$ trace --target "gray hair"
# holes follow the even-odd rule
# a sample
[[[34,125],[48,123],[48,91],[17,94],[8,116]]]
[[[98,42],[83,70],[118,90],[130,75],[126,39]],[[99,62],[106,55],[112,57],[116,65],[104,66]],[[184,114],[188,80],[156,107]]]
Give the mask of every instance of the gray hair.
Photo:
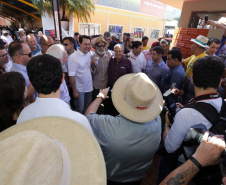
[[[48,54],[55,57],[55,58],[59,59],[62,64],[63,56],[64,52],[66,52],[66,51],[63,45],[61,44],[55,44],[51,46],[50,46],[46,52],[46,54]]]
[[[104,34],[104,37],[107,37],[111,36],[111,33],[106,31]]]
[[[114,49],[117,47],[121,48],[124,52],[124,46],[121,44],[116,44],[114,47]]]

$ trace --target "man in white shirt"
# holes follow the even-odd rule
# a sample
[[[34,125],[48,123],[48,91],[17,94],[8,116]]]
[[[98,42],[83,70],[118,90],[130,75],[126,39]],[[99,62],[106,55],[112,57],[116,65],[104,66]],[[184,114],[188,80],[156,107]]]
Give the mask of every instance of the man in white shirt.
[[[91,55],[90,51],[91,47],[91,40],[89,36],[84,35],[79,37],[80,48],[75,52],[69,56],[68,63],[68,68],[69,72],[68,73],[70,82],[73,92],[73,96],[76,100],[76,111],[77,111],[84,114],[86,111],[91,102],[92,93],[93,89],[92,78],[90,69],[91,63]]]
[[[146,59],[144,55],[141,51],[142,51],[143,45],[140,41],[134,41],[132,45],[132,50],[128,55],[131,57],[127,58],[131,61],[133,69],[133,73],[145,72],[144,71],[144,70],[146,66]]]
[[[42,55],[32,58],[27,66],[28,75],[31,83],[35,89],[38,93],[38,97],[37,97],[35,102],[26,107],[20,114],[17,121],[17,124],[31,119],[48,116],[56,116],[65,117],[79,122],[85,126],[89,130],[92,132],[92,130],[88,121],[85,116],[71,110],[70,109],[69,105],[60,99],[61,89],[60,91],[60,86],[63,81],[64,77],[61,64],[59,60],[54,57],[50,55]]]

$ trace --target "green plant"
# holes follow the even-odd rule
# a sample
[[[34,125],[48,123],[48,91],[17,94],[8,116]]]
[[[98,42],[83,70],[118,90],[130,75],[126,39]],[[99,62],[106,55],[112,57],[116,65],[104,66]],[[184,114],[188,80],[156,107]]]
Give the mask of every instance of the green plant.
[[[83,22],[88,22],[89,18],[90,20],[91,13],[94,13],[95,8],[94,4],[92,0],[59,0],[59,5],[62,10],[62,21],[67,21],[70,16],[70,14],[72,14],[78,18],[78,20],[80,20]],[[37,7],[40,14],[41,16],[45,11],[50,15],[52,15],[53,11],[53,7],[52,0],[32,0],[32,3]]]

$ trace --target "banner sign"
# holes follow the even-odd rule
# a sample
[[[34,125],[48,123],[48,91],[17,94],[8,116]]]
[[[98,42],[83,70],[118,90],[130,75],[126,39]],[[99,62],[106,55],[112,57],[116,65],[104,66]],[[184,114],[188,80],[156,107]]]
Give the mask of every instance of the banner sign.
[[[105,0],[93,0],[94,3],[98,5],[101,5],[114,8],[126,10],[149,15],[162,18],[174,20],[176,18],[180,17],[181,12],[182,11],[178,9],[160,2],[155,0],[113,0],[109,1]]]

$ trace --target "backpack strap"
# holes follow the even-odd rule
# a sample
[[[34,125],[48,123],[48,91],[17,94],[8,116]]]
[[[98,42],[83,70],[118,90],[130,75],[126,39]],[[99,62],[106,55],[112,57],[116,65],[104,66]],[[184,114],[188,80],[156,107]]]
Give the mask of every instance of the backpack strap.
[[[198,102],[190,104],[184,108],[192,108],[196,110],[202,114],[212,125],[216,125],[219,121],[220,114],[218,112],[215,107],[208,103],[202,102]],[[221,111],[222,113],[222,108]],[[223,107],[223,104],[222,105]]]

